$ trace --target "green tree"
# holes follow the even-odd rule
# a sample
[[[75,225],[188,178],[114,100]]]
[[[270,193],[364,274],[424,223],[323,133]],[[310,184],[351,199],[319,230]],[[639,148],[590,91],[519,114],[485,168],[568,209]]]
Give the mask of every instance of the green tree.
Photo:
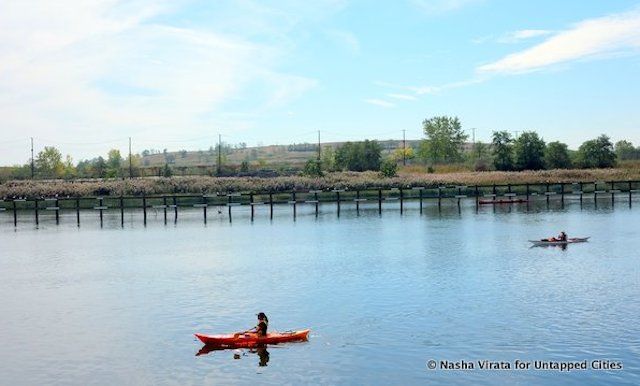
[[[249,162],[246,160],[241,161],[240,172],[244,173],[248,173],[249,171]]]
[[[376,140],[372,141],[366,140],[363,142],[355,142],[357,143],[348,142],[344,144],[336,150],[335,157],[335,161],[338,168],[354,171],[379,170],[380,166],[382,149]]]
[[[71,156],[70,155],[66,155],[65,160],[63,164],[63,175],[65,179],[69,179],[73,178],[77,176],[77,171],[73,164],[73,161]]]
[[[35,160],[35,164],[38,174],[44,177],[54,178],[61,177],[64,170],[64,166],[62,160],[62,155],[59,150],[54,147],[46,147],[41,151],[39,152]]]
[[[107,164],[103,157],[101,156],[100,156],[93,160],[92,161],[93,176],[100,178],[102,178],[106,177],[107,171]]]
[[[423,130],[426,137],[421,144],[420,154],[422,158],[431,163],[451,162],[455,162],[462,159],[462,148],[468,137],[462,130],[460,122],[457,117],[437,116],[423,121]]]
[[[492,153],[494,161],[494,165],[497,170],[506,171],[514,169],[513,152],[513,140],[509,132],[505,131],[494,131],[492,138]]]
[[[614,147],[616,155],[619,160],[631,160],[640,158],[640,149],[635,148],[631,142],[624,140],[616,142],[615,147]]]
[[[604,134],[595,139],[586,141],[578,148],[577,158],[581,167],[586,168],[606,168],[615,166],[616,162],[616,156],[613,145],[608,136]]]
[[[107,166],[107,177],[116,177],[120,175],[121,168],[122,162],[122,157],[120,151],[116,149],[112,149],[108,151]]]
[[[332,146],[326,146],[322,148],[321,155],[321,164],[322,170],[330,172],[336,170],[336,157],[335,159],[336,153]]]
[[[544,168],[544,163],[545,143],[543,139],[539,137],[537,133],[533,131],[525,131],[514,141],[514,153],[515,165],[518,170],[538,170]]]
[[[563,169],[570,168],[572,163],[567,145],[558,141],[554,141],[547,144],[545,151],[545,162],[546,168],[551,169]]]

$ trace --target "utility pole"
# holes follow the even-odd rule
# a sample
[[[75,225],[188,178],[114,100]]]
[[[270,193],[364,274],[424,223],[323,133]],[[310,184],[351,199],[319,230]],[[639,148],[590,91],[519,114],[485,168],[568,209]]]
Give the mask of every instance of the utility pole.
[[[129,174],[130,180],[132,177],[132,158],[131,141],[131,137],[129,137]]]
[[[475,134],[476,128],[472,128],[471,131],[472,129],[472,142],[475,146],[476,141],[475,138]]]
[[[34,179],[34,168],[35,170],[34,163],[34,152],[33,137],[30,138],[31,142],[31,179]]]
[[[318,153],[317,158],[319,163],[321,159],[321,145],[320,134],[320,130],[318,130]]]
[[[519,132],[520,132],[519,130],[515,130],[514,132],[515,134],[515,139],[518,139]]]
[[[219,134],[218,153],[218,158],[217,171],[217,175],[220,176],[221,172],[221,134]]]
[[[403,134],[403,166],[406,166],[406,130],[404,129],[402,130]]]

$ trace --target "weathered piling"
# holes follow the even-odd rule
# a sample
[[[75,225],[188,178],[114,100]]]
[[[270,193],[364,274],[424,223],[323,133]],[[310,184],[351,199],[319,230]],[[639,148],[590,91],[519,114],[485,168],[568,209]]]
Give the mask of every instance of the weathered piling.
[[[143,216],[143,223],[146,227],[147,221],[147,208],[146,197],[144,194],[142,198]]]

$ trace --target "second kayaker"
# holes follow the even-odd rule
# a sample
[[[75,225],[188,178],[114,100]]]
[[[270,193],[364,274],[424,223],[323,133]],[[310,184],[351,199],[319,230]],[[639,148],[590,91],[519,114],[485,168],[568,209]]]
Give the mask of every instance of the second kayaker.
[[[561,231],[559,235],[556,237],[551,237],[546,239],[542,239],[541,241],[558,242],[560,241],[563,242],[568,240],[567,234],[563,231]]]

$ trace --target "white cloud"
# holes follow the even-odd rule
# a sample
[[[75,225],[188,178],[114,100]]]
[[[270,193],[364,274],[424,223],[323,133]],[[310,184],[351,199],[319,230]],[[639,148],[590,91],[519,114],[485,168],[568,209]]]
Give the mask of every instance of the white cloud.
[[[391,94],[387,94],[387,96],[394,99],[405,100],[414,100],[418,99],[416,97],[412,95],[405,94],[389,93]]]
[[[133,135],[140,147],[147,140],[169,139],[208,134],[214,127],[243,130],[248,124],[246,119],[229,120],[228,104],[238,100],[250,99],[253,112],[284,105],[317,85],[315,80],[278,70],[280,62],[290,48],[288,42],[258,43],[206,29],[178,27],[156,21],[157,17],[173,11],[183,2],[161,2],[146,0],[72,1],[24,1],[4,3],[0,8],[0,114],[3,118],[3,134],[9,137],[28,136],[39,138],[56,138],[61,142],[94,142]],[[94,148],[62,148],[63,152],[72,151],[77,158],[91,156],[109,149],[98,146]],[[2,162],[24,160],[24,154],[4,151]],[[260,93],[246,93],[249,88]]]
[[[365,102],[370,104],[382,107],[388,108],[395,107],[395,104],[392,103],[384,100],[378,99],[366,99]]]
[[[558,33],[541,43],[523,51],[509,55],[497,61],[478,67],[478,73],[518,73],[534,71],[558,64],[577,60],[617,54],[640,48],[640,10],[634,10],[625,13],[587,20],[579,23],[569,29]]]
[[[505,43],[509,44],[514,43],[518,43],[524,40],[532,39],[538,37],[547,36],[552,34],[556,31],[549,30],[535,29],[524,29],[526,30],[521,30],[510,32],[504,35],[496,40],[500,43]]]

